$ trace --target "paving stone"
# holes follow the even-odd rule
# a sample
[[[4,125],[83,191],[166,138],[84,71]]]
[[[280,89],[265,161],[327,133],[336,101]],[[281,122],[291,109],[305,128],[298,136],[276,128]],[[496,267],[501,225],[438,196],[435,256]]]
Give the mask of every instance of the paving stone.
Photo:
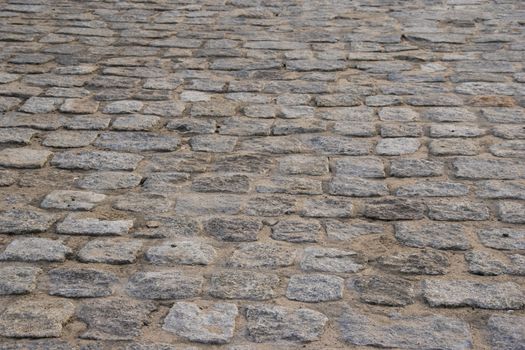
[[[495,314],[490,317],[488,321],[488,329],[490,333],[490,339],[493,349],[512,350],[517,350],[523,347],[525,340],[525,325],[524,318],[519,316],[503,315]]]
[[[99,102],[86,98],[67,98],[64,102],[60,107],[60,111],[65,113],[84,114],[89,114],[94,113],[98,110]]]
[[[466,140],[462,139],[441,139],[437,140],[430,141],[429,148],[430,154],[437,156],[445,156],[460,155],[469,156],[476,155],[480,153],[480,149],[479,144],[475,141]]]
[[[330,272],[343,273],[356,272],[364,268],[364,264],[358,256],[356,252],[343,250],[334,248],[323,248],[309,247],[304,250],[300,264],[301,269],[307,271],[313,271]]]
[[[42,143],[44,146],[60,148],[75,148],[88,146],[94,142],[98,135],[96,133],[89,131],[57,131],[47,135]]]
[[[344,198],[330,197],[314,198],[304,200],[303,208],[300,212],[301,216],[310,217],[337,217],[342,218],[349,217],[353,216],[353,210],[354,208],[352,202],[348,199]]]
[[[28,113],[49,113],[53,112],[58,109],[58,105],[62,104],[62,99],[56,98],[41,97],[37,97],[33,96],[27,100],[19,109],[20,111]]]
[[[112,264],[129,264],[135,262],[142,247],[142,242],[137,240],[119,240],[97,239],[90,241],[81,248],[78,252],[78,259],[82,262],[86,262]]]
[[[420,251],[395,253],[390,255],[379,256],[378,263],[382,268],[404,274],[427,275],[439,275],[446,274],[450,264],[448,256],[445,253],[430,249],[424,249]]]
[[[399,199],[381,199],[366,203],[364,210],[364,216],[367,217],[382,220],[417,220],[423,218],[425,207],[421,202],[411,200]]]
[[[35,208],[25,207],[27,208],[20,207],[22,208],[16,208],[5,210],[0,212],[0,233],[17,234],[44,232],[49,229],[54,222],[59,219],[57,216]]]
[[[307,275],[294,275],[290,278],[285,296],[289,299],[306,302],[313,302],[332,301],[341,299],[343,297],[344,281],[341,277],[333,276],[322,274],[311,274]]]
[[[238,313],[237,305],[229,303],[216,303],[200,307],[196,303],[180,302],[176,302],[170,310],[164,321],[163,329],[179,336],[195,342],[210,344],[222,344],[227,343],[232,339],[235,327],[235,320]]]
[[[516,249],[525,249],[525,231],[520,229],[506,228],[490,228],[486,229],[482,229],[478,231],[478,236],[483,245],[492,248],[505,250]]]
[[[245,271],[225,270],[211,275],[210,284],[210,289],[209,293],[214,297],[222,299],[239,299],[258,300],[258,301],[271,299],[277,295],[275,288],[279,282],[279,277],[274,274],[262,273],[250,271]]]
[[[207,176],[201,176],[193,180],[191,188],[197,192],[222,192],[241,193],[247,193],[250,187],[250,182],[248,177],[244,175],[209,175]]]
[[[135,169],[143,157],[139,155],[124,153],[100,151],[65,151],[67,152],[56,153],[51,161],[51,165],[59,168],[68,169],[95,170],[112,170],[131,171]]]
[[[175,135],[165,135],[143,132],[107,132],[101,134],[94,143],[95,146],[104,149],[108,149],[114,151],[141,152],[142,151],[175,151],[181,142]]]
[[[133,188],[138,186],[142,180],[142,176],[133,173],[123,172],[108,172],[98,171],[76,180],[76,184],[79,188],[98,191],[111,190]]]
[[[343,176],[336,176],[328,183],[327,190],[328,193],[334,195],[338,195],[358,197],[369,197],[384,196],[389,194],[388,186],[383,183],[378,181],[373,181],[361,179],[362,178]]]
[[[189,134],[213,134],[217,127],[215,120],[198,119],[186,118],[170,120],[165,127],[169,130],[174,130],[180,133]]]
[[[350,176],[370,178],[384,178],[385,176],[384,165],[382,160],[378,158],[366,157],[344,157],[336,160],[335,165],[335,170],[336,174],[342,174]]]
[[[390,176],[399,177],[428,177],[439,176],[444,173],[444,163],[439,161],[422,159],[394,159],[390,164]]]
[[[279,162],[279,171],[284,174],[293,175],[306,175],[319,176],[327,174],[329,170],[328,167],[328,162],[326,157],[311,156],[299,155],[291,155],[282,158]]]
[[[424,197],[445,197],[452,196],[450,197],[462,196],[467,195],[469,191],[468,187],[460,183],[446,182],[418,182],[413,184],[401,186],[397,188],[394,192],[396,196],[409,197],[419,196]]]
[[[256,342],[260,343],[265,342],[286,341],[309,342],[319,339],[323,332],[328,319],[324,314],[307,308],[294,309],[285,307],[269,305],[258,305],[254,306],[248,306],[246,310],[247,327],[249,336]]]
[[[214,248],[207,244],[196,241],[169,241],[160,245],[149,248],[146,253],[145,256],[147,260],[156,265],[170,265],[174,264],[189,265],[208,265],[214,261],[216,257],[216,252]]]
[[[465,254],[465,259],[468,264],[468,268],[470,273],[481,275],[494,276],[504,274],[509,268],[508,263],[499,259],[495,256],[485,251],[470,251]]]
[[[99,203],[106,199],[106,195],[91,192],[83,191],[59,190],[48,193],[41,203],[41,208],[48,208],[72,210],[91,210]]]
[[[102,111],[105,113],[112,114],[130,113],[137,112],[143,108],[143,103],[139,101],[129,100],[123,101],[116,101],[111,103],[104,107]]]
[[[195,151],[216,153],[229,152],[233,151],[237,143],[237,137],[232,136],[212,135],[198,135],[190,138],[189,142],[192,150]]]
[[[453,167],[454,175],[459,178],[472,179],[476,180],[479,179],[516,179],[525,178],[525,166],[519,162],[512,160],[486,159],[474,158],[458,158],[453,163]]]
[[[203,282],[201,277],[185,275],[174,271],[157,271],[153,272],[137,272],[130,277],[126,287],[127,293],[135,297],[143,299],[178,299],[195,297],[200,294]]]
[[[256,241],[263,226],[261,222],[258,220],[250,218],[228,217],[214,217],[204,222],[204,231],[209,235],[223,241],[232,241],[236,242],[249,241]]]
[[[518,224],[525,223],[525,205],[521,203],[517,202],[500,202],[498,205],[498,210],[499,216],[501,221],[509,223],[513,223]]]
[[[481,198],[500,199],[525,199],[525,185],[519,182],[515,181],[499,181],[494,180],[490,181],[481,181],[477,182],[477,188],[476,195]]]
[[[130,131],[148,131],[152,129],[160,123],[161,119],[157,116],[151,115],[131,114],[133,115],[119,117],[115,119],[111,125],[113,130]]]
[[[74,315],[74,305],[70,302],[65,300],[39,297],[37,298],[29,297],[7,304],[0,316],[0,335],[13,338],[37,338],[60,337],[62,333],[63,325]]]
[[[45,238],[38,238],[24,238],[16,239],[9,243],[5,249],[0,255],[0,260],[11,261],[38,262],[38,261],[51,262],[62,262],[66,260],[66,257],[72,253],[72,249],[65,245],[60,240],[53,240]]]
[[[236,195],[226,194],[215,195],[214,193],[209,195],[187,196],[179,196],[176,201],[175,211],[181,215],[217,215],[221,214],[230,215],[238,214],[242,203],[241,198]]]
[[[428,203],[428,217],[434,220],[462,221],[469,220],[479,221],[480,220],[486,220],[490,217],[489,208],[482,203],[459,201],[439,201],[441,202]]]
[[[395,238],[401,243],[408,246],[421,248],[428,247],[439,249],[467,250],[470,246],[464,227],[460,224],[444,223],[418,222],[400,222],[395,224]]]
[[[52,154],[50,151],[25,148],[4,148],[0,153],[0,166],[4,167],[13,168],[42,168]]]
[[[49,294],[59,296],[71,298],[101,297],[108,296],[113,294],[114,285],[118,282],[117,276],[112,273],[95,269],[83,268],[57,268],[49,271]]]
[[[242,243],[227,260],[227,265],[236,268],[276,268],[290,266],[294,263],[296,256],[296,250],[284,244],[272,243],[258,243]]]
[[[393,276],[360,276],[352,279],[349,284],[349,287],[358,293],[360,301],[371,304],[390,306],[405,306],[414,303],[415,294],[415,289],[412,283],[406,279]]]
[[[57,225],[57,233],[73,235],[91,235],[95,236],[118,235],[123,235],[128,233],[133,226],[133,220],[102,220],[97,218],[89,217],[73,214],[69,214],[64,220]]]
[[[29,266],[4,266],[0,268],[0,295],[10,295],[31,293],[36,287],[37,276],[41,273],[41,269]]]
[[[523,308],[524,304],[523,293],[520,287],[516,284],[512,282],[486,283],[463,280],[425,280],[423,284],[423,296],[425,300],[431,307],[448,306],[469,306],[478,308],[495,309],[518,309]]]
[[[319,240],[322,228],[318,222],[314,220],[302,220],[289,219],[287,220],[281,220],[272,227],[271,237],[276,240],[288,241],[293,243],[316,242]]]
[[[421,315],[407,316],[395,315],[377,320],[352,309],[348,308],[343,313],[340,320],[340,327],[343,338],[346,342],[356,345],[369,345],[373,346],[428,350],[437,348],[448,349],[467,349],[472,348],[472,337],[470,333],[468,324],[457,318],[438,315],[420,316]]]
[[[185,109],[185,104],[178,101],[160,101],[156,102],[149,102],[143,110],[143,114],[149,114],[161,116],[166,118],[177,117],[181,116]]]
[[[377,145],[376,150],[377,154],[382,155],[393,156],[404,155],[414,153],[418,150],[421,145],[419,140],[410,138],[392,138],[390,139],[381,139]]]
[[[131,340],[140,335],[141,329],[148,321],[149,314],[156,309],[152,303],[120,298],[109,298],[104,299],[97,299],[83,302],[77,309],[76,313],[76,317],[87,324],[87,330],[79,336],[85,339],[110,340]]]

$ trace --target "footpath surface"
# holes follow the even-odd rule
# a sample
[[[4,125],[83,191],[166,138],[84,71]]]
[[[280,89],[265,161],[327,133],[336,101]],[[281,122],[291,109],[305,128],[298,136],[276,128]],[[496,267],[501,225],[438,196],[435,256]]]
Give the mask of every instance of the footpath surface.
[[[178,350],[217,349],[240,350],[361,349],[525,350],[525,71],[525,5],[518,0],[309,0],[96,1],[0,0],[0,350]]]

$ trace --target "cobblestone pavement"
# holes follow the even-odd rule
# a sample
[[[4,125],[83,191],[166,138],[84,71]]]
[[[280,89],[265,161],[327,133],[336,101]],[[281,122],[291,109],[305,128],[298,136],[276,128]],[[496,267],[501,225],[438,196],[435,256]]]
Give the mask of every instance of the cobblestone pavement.
[[[218,349],[239,350],[356,349],[525,349],[525,70],[525,5],[519,0],[144,0],[140,1],[0,0],[0,350],[173,350]]]

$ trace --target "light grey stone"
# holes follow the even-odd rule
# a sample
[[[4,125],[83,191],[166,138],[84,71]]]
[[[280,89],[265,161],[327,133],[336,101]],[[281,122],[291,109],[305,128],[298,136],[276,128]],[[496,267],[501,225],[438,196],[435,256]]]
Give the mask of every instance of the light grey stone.
[[[318,302],[339,300],[343,297],[344,279],[340,277],[321,274],[310,274],[308,275],[295,275],[291,276],[287,287],[286,296],[288,299],[306,302]]]
[[[66,260],[66,257],[72,253],[72,249],[65,245],[61,241],[44,238],[31,237],[33,238],[22,238],[13,240],[12,242],[8,244],[3,253],[0,254],[0,260],[13,261],[36,262],[40,261],[51,262],[62,262]]]
[[[117,276],[109,272],[100,270],[85,268],[71,268],[63,267],[54,269],[49,271],[49,294],[59,296],[73,298],[100,297],[108,296],[113,294],[114,285],[118,282]]]
[[[525,344],[525,318],[520,316],[493,314],[488,321],[488,328],[490,336],[490,341],[493,349],[508,350],[518,350],[523,349],[523,344]]]
[[[287,245],[276,243],[242,243],[237,250],[236,249],[227,260],[227,265],[232,267],[241,268],[276,268],[290,266],[294,263],[296,256],[296,250]]]
[[[78,253],[78,259],[82,262],[86,262],[112,264],[127,264],[135,262],[142,247],[142,242],[137,240],[121,240],[97,239],[90,241],[81,248]]]
[[[106,197],[106,195],[92,192],[82,191],[60,190],[52,191],[45,197],[41,203],[42,208],[64,209],[69,210],[91,210],[99,203],[103,201]]]
[[[57,233],[73,235],[91,235],[95,236],[118,235],[123,235],[129,232],[129,231],[133,226],[133,220],[102,220],[97,218],[87,217],[75,214],[70,214],[61,222],[57,226]]]
[[[25,148],[7,148],[0,151],[0,166],[4,167],[13,168],[42,168],[52,154],[50,151]]]
[[[156,265],[169,265],[173,264],[190,265],[207,265],[213,262],[216,257],[216,252],[214,248],[207,244],[196,241],[169,241],[160,245],[149,248],[145,255],[147,260]]]
[[[135,297],[143,299],[178,299],[195,297],[199,295],[201,291],[203,282],[203,277],[186,275],[179,272],[173,271],[153,271],[151,272],[138,272],[130,276],[129,280],[126,286],[127,293]]]
[[[41,269],[29,266],[4,266],[0,268],[0,295],[26,294],[32,292],[36,287],[37,276],[41,273]]]
[[[401,222],[395,224],[395,236],[398,241],[404,245],[421,248],[428,247],[439,249],[467,250],[470,246],[464,227],[460,224],[444,223],[418,222]]]
[[[268,300],[274,298],[277,294],[275,290],[279,282],[279,277],[274,274],[262,273],[250,271],[222,270],[224,271],[212,273],[210,281],[210,289],[209,293],[214,297],[224,299],[237,299],[260,300]]]
[[[43,232],[49,229],[54,222],[59,218],[55,215],[35,208],[25,207],[19,207],[5,210],[0,212],[0,233],[15,234],[21,234]]]
[[[364,263],[356,252],[333,248],[326,248],[308,247],[304,250],[300,264],[301,269],[305,271],[314,271],[338,273],[350,273],[357,272],[365,267]]]

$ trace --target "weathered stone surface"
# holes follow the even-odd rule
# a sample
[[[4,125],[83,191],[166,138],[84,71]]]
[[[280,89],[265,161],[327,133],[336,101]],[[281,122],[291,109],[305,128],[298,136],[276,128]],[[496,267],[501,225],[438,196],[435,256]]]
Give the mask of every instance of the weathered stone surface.
[[[281,196],[259,196],[249,199],[247,203],[246,202],[245,212],[247,215],[256,216],[278,216],[286,214],[290,214],[294,212],[295,208],[296,202],[293,198],[289,197]]]
[[[149,248],[145,256],[152,263],[158,265],[169,265],[173,264],[190,265],[208,265],[216,258],[216,250],[211,246],[205,243],[190,241],[174,241],[172,242],[167,242],[161,245]]]
[[[112,273],[104,271],[86,268],[57,268],[49,271],[49,294],[59,296],[73,298],[100,297],[108,296],[113,294],[113,287],[118,281],[117,276]]]
[[[365,204],[364,215],[367,217],[383,220],[415,220],[423,218],[425,207],[421,202],[411,200],[399,199],[387,199],[383,200],[378,200]]]
[[[218,215],[222,214],[227,215],[239,214],[241,208],[242,200],[241,198],[235,195],[227,194],[222,194],[218,195],[212,194],[206,195],[200,194],[202,195],[181,196],[177,196],[175,210],[179,215]]]
[[[200,294],[203,282],[201,277],[185,275],[175,271],[156,271],[154,272],[139,272],[134,274],[130,277],[126,287],[127,293],[135,297],[143,299],[177,299],[195,297]]]
[[[232,267],[243,268],[276,268],[290,266],[294,263],[296,255],[295,249],[283,244],[271,243],[244,243],[240,245],[239,249],[235,250],[228,260],[227,265]]]
[[[505,250],[518,249],[525,249],[525,230],[517,228],[518,229],[508,228],[491,228],[487,229],[482,229],[478,231],[478,236],[482,244],[488,247],[492,248]]]
[[[299,220],[290,219],[286,220],[280,220],[276,225],[272,226],[272,232],[271,237],[276,240],[286,241],[295,243],[312,242],[316,242],[319,240],[321,232],[321,226],[316,220]]]
[[[45,146],[59,148],[75,148],[84,147],[89,145],[93,143],[97,136],[97,132],[85,131],[55,131],[55,132],[48,134],[42,143]]]
[[[428,211],[428,217],[434,220],[462,221],[469,220],[479,221],[480,220],[487,220],[490,215],[489,208],[482,203],[462,201],[440,201],[440,202],[427,203]]]
[[[419,248],[428,247],[439,249],[467,250],[470,246],[464,227],[460,224],[421,222],[401,222],[395,224],[395,236],[398,241],[405,245]]]
[[[397,160],[393,160],[390,165],[390,175],[396,177],[424,177],[439,176],[444,173],[444,163],[439,161],[422,159],[399,159]]]
[[[41,203],[41,208],[48,208],[72,210],[89,210],[94,208],[99,203],[103,201],[106,197],[105,195],[92,192],[62,190],[58,190],[50,193],[45,197]]]
[[[201,176],[193,180],[191,188],[197,192],[220,192],[241,193],[247,193],[250,187],[250,182],[248,177],[244,175],[209,175],[207,176]]]
[[[139,101],[127,100],[123,101],[116,101],[109,104],[104,107],[102,111],[105,113],[112,114],[131,113],[139,111],[143,107],[143,103]]]
[[[343,250],[334,248],[321,248],[309,247],[304,250],[300,264],[301,269],[307,271],[315,271],[328,272],[343,273],[356,272],[364,268],[364,264],[360,260],[356,252]]]
[[[103,220],[74,214],[70,214],[61,222],[57,226],[57,233],[73,235],[91,235],[95,236],[118,235],[124,235],[133,227],[133,220]]]
[[[295,309],[277,306],[263,305],[258,306],[248,306],[246,312],[247,325],[249,336],[256,342],[283,341],[283,340],[303,342],[310,342],[318,339],[323,334],[325,326],[328,320],[326,316],[319,312],[305,308]]]
[[[411,349],[429,350],[438,348],[443,349],[467,349],[472,348],[472,339],[469,329],[468,324],[456,318],[441,316],[392,316],[378,320],[373,319],[348,307],[343,313],[340,320],[340,326],[343,338],[346,342],[356,345],[365,345]]]
[[[378,155],[396,156],[409,154],[414,153],[418,150],[421,145],[419,139],[407,138],[390,138],[380,140],[376,147],[376,151]]]
[[[143,157],[139,155],[124,153],[100,151],[82,151],[78,152],[74,151],[67,151],[65,152],[55,154],[51,161],[51,165],[61,168],[68,169],[93,170],[114,170],[131,171],[135,169]]]
[[[4,167],[17,168],[42,168],[52,153],[46,150],[40,150],[25,148],[7,148],[0,151],[0,166]]]
[[[82,262],[87,262],[113,264],[126,264],[133,263],[136,259],[142,246],[141,241],[129,240],[110,240],[96,239],[89,242],[80,249],[78,253],[78,259]]]
[[[210,235],[224,241],[255,241],[258,239],[258,235],[262,228],[262,223],[258,220],[250,218],[226,217],[216,217],[208,220],[204,223],[204,231]]]
[[[441,252],[429,249],[424,249],[424,250],[412,252],[403,252],[380,256],[377,262],[382,268],[393,271],[405,274],[426,275],[439,275],[446,274],[450,263],[447,255]]]
[[[292,175],[302,175],[300,174],[316,176],[324,175],[328,173],[328,162],[326,157],[311,156],[297,155],[292,155],[284,157],[280,160],[279,165],[279,171],[285,174]]]
[[[353,214],[353,206],[352,202],[348,199],[344,198],[330,197],[319,197],[305,200],[303,204],[303,208],[301,211],[301,216],[312,217],[351,217]]]
[[[27,266],[5,266],[0,268],[0,295],[26,294],[32,292],[36,287],[36,281],[38,274],[42,271],[39,268]]]
[[[483,275],[494,276],[504,274],[510,268],[506,262],[499,259],[493,255],[485,251],[470,251],[465,254],[465,260],[467,261],[468,265],[469,272],[474,274]]]
[[[81,338],[103,340],[131,340],[140,335],[141,329],[148,321],[149,314],[156,308],[151,302],[134,301],[130,299],[118,298],[107,298],[105,299],[97,299],[83,302],[76,310],[76,317],[87,324],[87,330],[80,335]]]
[[[498,205],[498,213],[501,221],[509,223],[520,224],[525,223],[525,204],[518,202],[499,202]]]
[[[133,173],[121,172],[95,172],[77,180],[76,185],[82,189],[97,190],[103,191],[106,190],[111,190],[132,188],[138,186],[142,180],[142,176]]]
[[[237,305],[229,303],[217,303],[200,307],[197,304],[184,302],[176,302],[170,310],[164,321],[163,329],[191,341],[209,344],[223,344],[229,342],[233,336],[235,325],[235,319],[238,313]]]
[[[341,299],[343,297],[344,279],[339,277],[322,274],[311,274],[307,275],[294,275],[290,278],[285,296],[289,299],[306,302],[313,302],[332,301]]]
[[[22,207],[5,210],[0,212],[0,233],[15,234],[20,234],[44,232],[49,229],[54,222],[59,218],[55,215],[35,208],[25,207]]]
[[[64,300],[45,297],[33,298],[27,297],[8,304],[0,314],[0,335],[5,337],[20,338],[36,338],[59,337],[62,335],[62,331],[63,325],[74,315],[74,306],[71,302]]]
[[[453,162],[454,175],[459,178],[472,179],[476,180],[479,179],[518,179],[525,178],[525,166],[524,164],[514,160],[463,158],[459,158]]]
[[[276,296],[275,287],[279,282],[279,277],[274,274],[261,273],[250,271],[245,271],[226,270],[212,274],[210,281],[210,294],[216,298],[227,299],[267,300]]]
[[[94,143],[95,146],[103,149],[107,149],[115,151],[139,152],[142,151],[173,151],[178,147],[180,140],[174,135],[162,135],[153,133],[141,132],[105,132],[107,133],[102,133]]]
[[[487,324],[490,335],[490,339],[493,349],[510,350],[520,350],[525,342],[525,319],[519,316],[505,315],[497,315],[495,314],[490,317]]]
[[[423,284],[423,296],[430,306],[434,307],[445,306],[468,306],[480,308],[495,309],[521,309],[525,304],[521,288],[516,284],[512,282],[489,283],[459,280],[425,280]]]
[[[373,304],[391,306],[405,306],[414,302],[415,294],[415,289],[412,283],[406,279],[393,276],[362,276],[351,279],[349,286],[357,292],[361,301],[366,303]]]
[[[418,182],[413,184],[401,186],[395,190],[395,196],[412,197],[416,196],[427,197],[456,197],[463,196],[468,194],[469,190],[467,186],[460,183],[446,182]]]
[[[42,261],[49,262],[61,262],[65,261],[66,257],[72,253],[72,249],[60,242],[62,241],[36,237],[34,238],[24,238],[16,239],[9,243],[5,249],[0,255],[0,260],[32,262]]]
[[[365,180],[360,178],[344,176],[335,176],[328,184],[328,193],[334,195],[339,195],[355,197],[371,197],[384,196],[390,194],[387,185],[381,182],[377,181]]]

